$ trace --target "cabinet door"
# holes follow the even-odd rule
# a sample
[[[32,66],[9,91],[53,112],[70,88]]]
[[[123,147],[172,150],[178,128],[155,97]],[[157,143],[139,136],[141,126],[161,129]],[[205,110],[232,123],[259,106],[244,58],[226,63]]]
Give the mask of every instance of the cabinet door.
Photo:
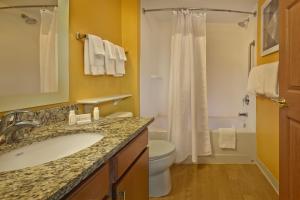
[[[116,199],[119,200],[148,200],[149,198],[149,153],[147,148],[141,155],[138,159],[121,179],[117,184],[116,189]]]
[[[65,198],[63,199],[70,200],[101,200],[106,199],[109,193],[110,186],[109,181],[109,166],[110,165],[106,164],[98,170],[86,180],[82,183],[72,192]]]

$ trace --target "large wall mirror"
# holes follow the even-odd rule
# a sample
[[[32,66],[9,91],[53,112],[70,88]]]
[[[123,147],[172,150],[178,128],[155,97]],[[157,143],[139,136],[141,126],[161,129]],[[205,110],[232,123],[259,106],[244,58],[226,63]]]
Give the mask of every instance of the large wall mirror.
[[[0,25],[1,29],[0,34],[0,112],[10,110],[63,102],[68,101],[69,76],[68,73],[68,51],[69,47],[68,40],[69,8],[69,4],[68,0],[0,0]]]

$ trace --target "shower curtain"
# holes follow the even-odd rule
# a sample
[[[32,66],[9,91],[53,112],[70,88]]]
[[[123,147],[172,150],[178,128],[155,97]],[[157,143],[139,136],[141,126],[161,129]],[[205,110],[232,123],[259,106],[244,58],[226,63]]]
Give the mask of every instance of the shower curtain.
[[[169,86],[169,107],[168,111],[169,125],[169,140],[176,145],[176,162],[178,163],[183,161],[191,155],[192,162],[197,163],[198,156],[211,155],[211,145],[208,124],[207,97],[206,68],[206,13],[195,14],[188,10],[181,11],[174,12],[173,31],[171,41],[170,79]]]
[[[40,34],[40,92],[43,93],[58,92],[58,57],[57,24],[57,13],[56,8],[52,11],[45,9],[40,10],[41,17]]]

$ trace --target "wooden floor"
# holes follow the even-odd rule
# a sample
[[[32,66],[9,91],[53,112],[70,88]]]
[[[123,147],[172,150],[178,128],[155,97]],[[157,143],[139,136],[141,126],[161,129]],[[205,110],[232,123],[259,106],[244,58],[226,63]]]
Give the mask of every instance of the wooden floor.
[[[278,196],[256,165],[174,165],[171,169],[173,187],[171,193],[167,197],[159,198],[151,198],[151,200],[279,200]]]

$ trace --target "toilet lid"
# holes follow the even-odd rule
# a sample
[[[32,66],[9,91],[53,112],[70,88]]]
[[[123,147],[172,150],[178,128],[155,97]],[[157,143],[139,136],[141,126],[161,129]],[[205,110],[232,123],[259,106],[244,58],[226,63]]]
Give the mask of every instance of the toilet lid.
[[[170,154],[174,152],[175,150],[175,146],[169,142],[168,141],[158,140],[150,140],[149,143],[149,156],[151,160],[160,158]]]

